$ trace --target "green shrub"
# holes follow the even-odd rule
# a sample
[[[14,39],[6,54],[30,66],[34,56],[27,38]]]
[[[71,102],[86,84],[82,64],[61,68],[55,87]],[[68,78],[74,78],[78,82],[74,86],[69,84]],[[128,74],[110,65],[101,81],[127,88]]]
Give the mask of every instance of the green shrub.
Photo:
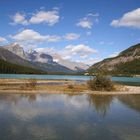
[[[97,74],[95,78],[91,78],[87,83],[88,87],[92,90],[97,91],[110,91],[114,90],[114,86],[113,83],[110,78],[104,75],[102,75],[98,74],[98,76]]]
[[[30,78],[32,79],[27,79],[27,81],[25,81],[25,83],[20,86],[22,87],[20,87],[22,90],[31,89],[31,90],[36,88],[37,85],[37,81],[38,80],[34,79]]]
[[[74,86],[70,84],[70,85],[67,86],[68,89],[74,89]]]
[[[37,84],[37,80],[35,79],[28,79],[28,83],[27,81],[26,86],[32,89],[35,89]]]

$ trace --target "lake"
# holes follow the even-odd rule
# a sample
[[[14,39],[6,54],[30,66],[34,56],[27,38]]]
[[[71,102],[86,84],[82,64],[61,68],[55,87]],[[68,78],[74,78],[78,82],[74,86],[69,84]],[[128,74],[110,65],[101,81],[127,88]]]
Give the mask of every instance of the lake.
[[[136,95],[108,96],[87,95],[85,94],[81,95],[53,94],[21,94],[14,94],[0,94],[0,140],[94,140],[140,140],[140,95]]]
[[[61,79],[74,80],[81,81],[85,81],[90,79],[90,76],[86,76],[70,75],[33,75],[29,74],[31,75],[27,74],[29,75],[25,74],[0,74],[0,78],[28,78],[43,79]],[[140,86],[140,77],[112,77],[112,80],[115,81],[128,84],[129,85],[135,85]]]

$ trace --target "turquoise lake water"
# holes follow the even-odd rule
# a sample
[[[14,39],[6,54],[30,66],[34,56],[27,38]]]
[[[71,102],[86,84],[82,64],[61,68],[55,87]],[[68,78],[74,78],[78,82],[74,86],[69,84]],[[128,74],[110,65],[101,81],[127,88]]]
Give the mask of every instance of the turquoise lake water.
[[[17,94],[0,94],[0,140],[140,140],[140,95],[109,96],[89,95],[86,94],[82,95],[55,94],[18,94]]]
[[[29,78],[44,79],[61,79],[74,80],[85,81],[90,79],[90,76],[77,76],[73,75],[75,76],[69,75],[34,75],[18,74],[0,74],[0,78]],[[129,83],[133,85],[137,85],[140,86],[140,78],[136,77],[112,77],[112,80],[114,81],[123,82],[121,83],[126,83],[130,84]]]

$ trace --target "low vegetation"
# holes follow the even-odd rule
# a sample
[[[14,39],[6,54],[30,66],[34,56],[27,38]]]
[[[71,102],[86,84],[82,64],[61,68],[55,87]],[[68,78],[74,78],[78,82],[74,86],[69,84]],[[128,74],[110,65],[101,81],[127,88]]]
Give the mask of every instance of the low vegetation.
[[[96,75],[93,79],[92,77],[87,83],[88,86],[91,90],[96,91],[111,91],[115,90],[114,85],[110,78],[104,75],[100,74]]]
[[[123,94],[123,91],[125,95],[126,93],[131,94],[139,94],[140,88],[138,87],[125,86],[117,83],[112,83],[112,82],[108,77],[104,76],[96,76],[96,78],[89,80],[87,85],[84,81],[84,83],[75,83],[75,81],[67,80],[69,81],[61,80],[51,80],[33,79],[0,79],[0,93],[5,93],[3,92],[10,93],[14,93],[12,92],[21,93],[37,93],[41,91],[41,92],[48,93],[64,93],[68,94],[70,93],[74,94],[81,93],[101,94],[105,94],[106,92],[100,92],[102,91],[110,91],[109,94]],[[99,92],[95,92],[95,91],[99,91]],[[109,93],[107,92],[107,94]]]
[[[67,86],[68,89],[74,89],[74,86],[70,84],[70,85]]]
[[[30,78],[32,79],[28,79],[23,83],[25,84],[21,85],[21,89],[25,89],[23,90],[27,89],[31,89],[32,90],[36,89],[37,84],[37,80],[35,79],[34,79]]]

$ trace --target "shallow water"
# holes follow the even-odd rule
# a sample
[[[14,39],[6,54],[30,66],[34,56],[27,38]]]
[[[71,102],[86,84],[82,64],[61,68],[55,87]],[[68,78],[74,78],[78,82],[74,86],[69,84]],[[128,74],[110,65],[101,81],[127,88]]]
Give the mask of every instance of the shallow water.
[[[140,140],[140,95],[106,96],[85,95],[49,94],[40,94],[36,95],[32,94],[28,95],[11,94],[7,95],[1,94],[0,97],[0,140],[94,140],[92,139],[99,140]]]
[[[23,74],[0,74],[0,78],[15,78],[13,79],[28,78],[43,79],[60,79],[71,80],[75,80],[79,82],[82,81],[86,81],[90,79],[92,77],[88,76],[84,76],[72,75],[39,75]],[[112,80],[115,81],[130,85],[133,85],[140,86],[140,77],[111,77]]]

